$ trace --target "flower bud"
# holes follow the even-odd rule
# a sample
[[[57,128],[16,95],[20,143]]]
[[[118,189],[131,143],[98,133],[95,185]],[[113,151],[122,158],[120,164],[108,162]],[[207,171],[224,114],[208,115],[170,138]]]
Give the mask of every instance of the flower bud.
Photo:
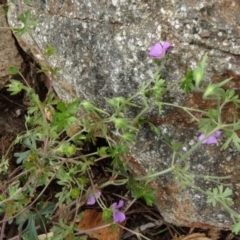
[[[87,101],[83,101],[81,104],[84,108],[84,109],[88,111],[92,111],[96,108],[95,107],[91,102]]]
[[[122,118],[116,118],[113,120],[115,124],[116,129],[117,128],[121,128],[126,129],[127,128],[129,124],[126,119]]]
[[[204,68],[203,68],[200,66],[199,66],[195,69],[194,69],[193,73],[193,77],[195,81],[196,87],[198,88],[204,77]]]

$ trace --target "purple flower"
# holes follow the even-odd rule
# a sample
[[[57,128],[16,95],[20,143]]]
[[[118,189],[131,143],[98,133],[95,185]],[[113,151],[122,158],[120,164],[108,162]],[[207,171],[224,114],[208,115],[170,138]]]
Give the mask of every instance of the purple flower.
[[[219,138],[222,133],[219,129],[218,131],[217,131],[202,142],[204,144],[217,144],[217,138]],[[202,141],[205,137],[205,134],[203,133],[198,137],[198,141]]]
[[[164,42],[163,44],[157,43],[151,47],[151,51],[150,49],[149,54],[152,58],[157,59],[162,59],[165,55],[167,51],[171,45],[169,42]]]
[[[122,201],[121,199],[118,204],[116,202],[112,204],[113,216],[114,223],[115,222],[120,222],[120,223],[124,221],[125,219],[126,218],[124,213],[119,211],[118,212],[118,208],[119,208],[123,207],[124,203],[123,199]]]
[[[89,197],[87,201],[87,205],[94,205],[96,203],[96,199],[100,197],[101,193],[98,189],[94,194]]]

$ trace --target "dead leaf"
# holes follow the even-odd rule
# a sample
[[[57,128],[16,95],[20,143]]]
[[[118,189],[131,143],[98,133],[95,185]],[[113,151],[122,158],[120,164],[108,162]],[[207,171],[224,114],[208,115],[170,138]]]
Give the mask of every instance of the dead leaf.
[[[53,109],[52,111],[49,107],[45,107],[44,109],[45,115],[48,121],[52,122]]]
[[[70,138],[71,137],[77,133],[81,130],[81,127],[75,124],[71,125],[67,132],[67,134]]]
[[[208,235],[212,240],[218,240],[219,239],[221,235],[221,231],[218,229],[211,228],[210,230],[209,228]]]
[[[38,239],[40,240],[44,240],[50,238],[48,237],[53,237],[54,235],[54,233],[52,232],[48,232],[50,233],[38,235]]]
[[[192,234],[184,236],[173,236],[175,237],[171,240],[213,240],[207,237],[206,236],[204,233],[192,233]]]
[[[228,235],[225,240],[230,240],[234,239],[234,235],[235,234],[232,233],[228,234]]]
[[[86,209],[84,212],[83,216],[80,221],[78,227],[79,225],[79,229],[84,230],[90,230],[94,228],[100,227],[105,225],[105,224],[102,219],[102,212],[97,212],[96,210],[92,209]],[[113,230],[111,225],[107,227],[98,229],[99,230],[88,232],[88,235],[93,238],[95,238],[99,240],[118,240],[120,237],[120,232],[121,232],[119,228]]]

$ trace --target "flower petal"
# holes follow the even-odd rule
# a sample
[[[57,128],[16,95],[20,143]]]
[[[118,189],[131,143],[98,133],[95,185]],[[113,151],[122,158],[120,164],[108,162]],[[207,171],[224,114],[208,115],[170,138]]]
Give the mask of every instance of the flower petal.
[[[123,199],[122,201],[121,199],[116,207],[117,208],[119,208],[123,207],[124,203]]]
[[[203,143],[210,144],[217,144],[217,139],[213,136],[211,136],[204,141],[203,142]]]
[[[117,203],[115,201],[112,205],[112,209],[115,210],[117,209]]]
[[[164,42],[163,45],[163,47],[162,47],[165,52],[168,50],[171,45],[169,42]]]
[[[204,144],[217,144],[218,140],[216,139],[219,138],[222,133],[219,129],[218,131],[217,131],[202,142]],[[205,137],[205,134],[203,133],[198,137],[198,141],[202,141]]]
[[[87,205],[94,205],[96,202],[96,198],[94,196],[90,196],[87,201]]]
[[[199,137],[198,136],[198,141],[200,141],[204,139],[205,135],[204,133],[201,133]]]
[[[95,197],[98,198],[101,196],[101,193],[98,189],[96,193],[95,192]]]
[[[150,52],[149,50],[149,54],[151,57],[159,59],[160,57],[160,55],[163,51],[163,49],[160,43],[156,43],[156,44],[152,46]]]
[[[126,218],[125,214],[122,212],[117,212],[113,214],[113,216],[114,222],[123,222]]]
[[[218,138],[219,137],[220,137],[222,133],[223,132],[219,130],[215,132],[214,135],[214,136]]]
[[[123,207],[124,203],[123,199],[122,201],[121,199],[117,205],[117,202],[114,202],[112,205],[112,209],[115,209],[113,210]]]

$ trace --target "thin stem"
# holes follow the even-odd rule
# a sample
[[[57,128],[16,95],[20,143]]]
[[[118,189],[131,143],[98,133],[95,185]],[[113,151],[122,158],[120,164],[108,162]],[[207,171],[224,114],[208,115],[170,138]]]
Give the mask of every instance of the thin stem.
[[[132,233],[132,234],[137,236],[137,238],[141,237],[147,240],[152,240],[146,237],[142,234],[138,232],[136,232],[130,229],[125,227],[122,225],[117,223],[118,226],[123,229],[131,233]]]
[[[205,136],[202,140],[198,142],[194,145],[183,155],[181,157],[178,162],[178,163],[181,162],[191,155],[207,138],[213,134],[217,131],[221,129],[221,125],[220,127],[218,126]]]
[[[48,60],[40,47],[33,36],[31,35],[33,34],[29,34],[33,41],[37,47],[43,58],[45,63],[46,63],[48,68],[49,68],[50,70],[51,66]],[[52,72],[50,71],[49,70],[50,74],[47,75],[50,77],[50,86],[49,86],[47,95],[48,95],[52,92],[53,86],[54,76]]]
[[[99,230],[110,226],[115,223],[113,222],[111,223],[110,223],[97,227],[81,231],[80,231],[76,233],[75,232],[75,236],[82,235],[80,234],[85,234],[91,232]]]
[[[4,238],[4,233],[6,225],[7,219],[7,214],[5,214],[3,220],[1,221],[3,221],[2,225],[1,230],[0,240],[3,240]]]
[[[136,126],[138,120],[148,109],[149,111],[149,106],[146,106],[134,119],[132,125],[135,126]]]
[[[101,189],[107,186],[111,185],[120,186],[125,184],[129,181],[128,178],[127,179],[115,180],[110,180],[104,183],[100,186]]]
[[[161,103],[164,105],[174,107],[182,109],[186,111],[193,111],[201,113],[206,114],[206,111],[205,111],[198,109],[189,108],[184,106],[178,106],[180,105],[164,102]]]
[[[21,72],[19,71],[18,73],[22,78],[29,89],[32,87],[30,86],[25,78]]]
[[[174,170],[174,166],[171,166],[171,167],[160,172],[157,172],[146,176],[140,177],[135,177],[135,180],[139,180],[139,181],[148,179],[157,177],[168,173]]]
[[[20,215],[28,209],[37,202],[42,195],[48,187],[54,178],[56,177],[57,173],[55,173],[50,179],[46,185],[43,189],[33,201],[25,208],[13,216],[7,219],[8,221],[15,218]],[[3,219],[1,222],[0,220],[0,223],[3,223]],[[63,161],[62,166],[64,163]],[[18,194],[18,193],[19,192],[15,193]]]

